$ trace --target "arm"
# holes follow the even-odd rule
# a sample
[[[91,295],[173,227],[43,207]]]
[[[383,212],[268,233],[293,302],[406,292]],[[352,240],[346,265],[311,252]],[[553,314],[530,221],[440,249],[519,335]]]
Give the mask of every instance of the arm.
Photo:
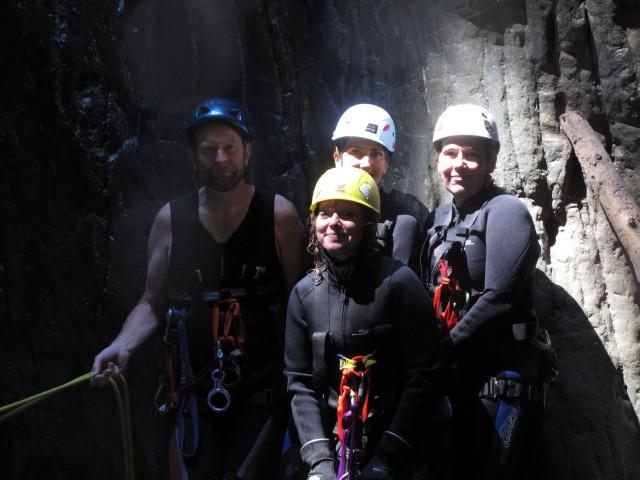
[[[504,326],[504,322],[515,320],[509,316],[518,308],[523,292],[531,280],[539,253],[536,234],[530,214],[524,205],[517,198],[510,196],[500,196],[501,201],[492,206],[487,214],[485,230],[486,240],[486,253],[484,283],[484,293],[455,328],[451,330],[451,340],[456,346],[476,338],[478,331],[486,329],[497,329]]]
[[[396,339],[401,357],[399,363],[404,370],[404,383],[397,405],[390,424],[377,445],[372,458],[362,472],[362,480],[391,480],[397,478],[397,473],[408,463],[415,453],[414,447],[420,443],[425,434],[425,420],[441,397],[435,386],[435,364],[439,345],[435,314],[428,296],[416,275],[406,267],[402,267],[394,275],[391,292],[393,313],[396,319]],[[398,369],[398,376],[403,373]]]
[[[151,230],[148,245],[148,262],[146,287],[142,297],[127,318],[120,332],[114,341],[96,356],[93,364],[91,385],[104,386],[109,377],[125,373],[131,355],[141,347],[156,331],[159,325],[158,314],[165,285],[168,268],[168,261],[171,242],[171,226],[169,205],[167,203],[157,215]]]
[[[322,394],[314,388],[313,377],[313,364],[311,338],[308,315],[313,313],[303,307],[304,298],[313,303],[313,288],[309,291],[301,286],[305,284],[305,279],[296,285],[290,296],[287,311],[285,358],[285,373],[288,379],[288,392],[291,398],[291,411],[302,447],[301,452],[303,459],[310,467],[317,463],[333,459],[329,444],[328,434],[324,431],[322,419],[323,415],[319,400]]]
[[[388,429],[412,444],[419,434],[420,420],[436,402],[436,385],[434,364],[436,360],[439,347],[439,335],[435,313],[429,297],[415,273],[407,267],[402,267],[394,273],[391,288],[392,302],[396,328],[396,340],[398,344],[398,351],[401,355],[400,363],[404,371],[404,385],[395,411]]]
[[[414,217],[406,214],[402,214],[397,216],[393,232],[393,250],[392,257],[411,267],[412,259],[415,258],[417,246],[417,239],[419,235],[419,228],[418,220]]]
[[[381,193],[382,211],[382,219],[387,220],[392,220],[394,223],[392,237],[393,243],[392,258],[396,259],[409,266],[419,275],[418,263],[419,259],[420,239],[427,215],[427,209],[415,196],[394,189],[388,192]]]
[[[300,278],[301,270],[301,256],[304,237],[304,232],[302,224],[292,203],[280,195],[276,195],[274,203],[274,225],[276,245],[280,261],[284,272],[285,282],[288,293]]]

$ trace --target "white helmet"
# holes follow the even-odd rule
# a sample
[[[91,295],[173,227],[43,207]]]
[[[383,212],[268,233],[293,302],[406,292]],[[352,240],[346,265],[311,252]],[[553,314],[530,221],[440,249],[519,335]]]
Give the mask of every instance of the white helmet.
[[[433,137],[433,144],[437,151],[440,149],[440,141],[445,138],[456,136],[474,136],[488,139],[494,143],[497,153],[500,147],[496,121],[492,115],[484,108],[473,104],[460,104],[448,108],[439,118],[436,124]]]
[[[383,109],[377,106],[369,104],[358,104],[347,109],[340,118],[333,134],[332,139],[334,142],[339,139],[349,137],[357,137],[372,140],[382,145],[391,152],[395,152],[395,147],[396,135],[394,123],[390,115]]]

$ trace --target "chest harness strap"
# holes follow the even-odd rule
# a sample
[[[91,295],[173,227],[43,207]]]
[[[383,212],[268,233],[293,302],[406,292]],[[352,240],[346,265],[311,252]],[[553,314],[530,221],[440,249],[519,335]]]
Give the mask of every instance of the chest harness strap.
[[[366,446],[366,427],[365,423],[368,413],[368,408],[370,377],[370,369],[376,362],[372,354],[365,356],[357,356],[351,359],[340,355],[340,367],[342,374],[338,401],[337,414],[338,437],[342,445],[337,480],[356,480],[360,478],[360,461]]]
[[[452,205],[448,223],[435,226],[429,240],[428,257],[435,256],[429,268],[429,275],[427,279],[427,288],[433,297],[433,305],[442,330],[447,331],[455,327],[472,305],[483,294],[465,283],[470,283],[470,278],[462,273],[466,270],[465,245],[470,235],[471,228],[487,202],[479,209],[460,222]]]

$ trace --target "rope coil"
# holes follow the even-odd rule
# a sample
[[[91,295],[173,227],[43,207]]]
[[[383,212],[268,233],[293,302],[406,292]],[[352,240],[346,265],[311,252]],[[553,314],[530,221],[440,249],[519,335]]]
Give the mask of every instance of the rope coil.
[[[127,383],[123,375],[119,375],[119,380],[117,383],[113,378],[109,378],[109,382],[113,388],[120,415],[124,455],[125,476],[126,480],[134,480],[134,470],[133,447],[129,395],[129,391]],[[59,386],[5,406],[0,407],[0,423],[34,406],[60,392],[71,387],[90,380],[92,377],[92,373],[88,373]]]

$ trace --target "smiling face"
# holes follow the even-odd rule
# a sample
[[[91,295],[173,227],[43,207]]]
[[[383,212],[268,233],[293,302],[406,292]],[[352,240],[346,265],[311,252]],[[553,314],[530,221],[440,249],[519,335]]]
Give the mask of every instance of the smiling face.
[[[368,139],[357,137],[346,137],[341,152],[337,146],[334,152],[335,167],[348,166],[362,169],[371,175],[377,184],[379,185],[388,167],[390,159],[389,153],[385,147],[379,143]]]
[[[442,149],[438,155],[437,167],[445,187],[454,197],[454,202],[459,208],[469,198],[479,191],[485,184],[489,175],[494,171],[496,164],[496,156],[495,149],[484,139],[471,136],[446,137],[442,142]]]
[[[354,202],[343,200],[325,200],[317,205],[315,225],[318,244],[322,246],[330,256],[340,261],[346,260],[353,256],[361,244],[365,225],[364,207]]]
[[[236,130],[226,125],[220,124],[208,124],[199,128],[194,135],[194,147],[193,154],[203,185],[216,191],[223,192],[232,190],[244,177],[245,168],[248,164],[252,144],[244,142]]]

